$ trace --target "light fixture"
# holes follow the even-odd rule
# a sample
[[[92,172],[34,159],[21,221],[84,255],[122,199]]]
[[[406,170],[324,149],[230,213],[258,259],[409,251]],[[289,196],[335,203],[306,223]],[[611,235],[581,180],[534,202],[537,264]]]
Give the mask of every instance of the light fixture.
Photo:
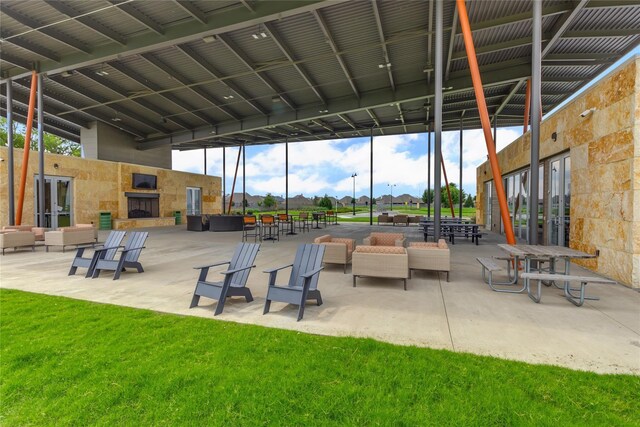
[[[59,168],[59,164],[58,163],[54,163],[53,167],[55,168],[53,169],[58,169]]]
[[[553,132],[551,136],[551,138],[554,142],[557,141],[557,133],[555,132]]]
[[[73,73],[72,71],[63,71],[61,74],[61,76],[65,78],[70,77],[74,74]]]
[[[250,35],[256,40],[263,39],[264,39],[268,37],[267,33],[262,29],[263,28],[259,25],[257,29],[257,32]]]
[[[104,66],[104,62],[101,66],[101,68],[97,71],[94,73],[97,74],[99,76],[106,76],[110,74],[105,70]]]
[[[383,64],[378,64],[378,67],[381,69],[386,68],[390,68],[392,64],[390,63],[381,63]]]
[[[443,87],[443,91],[446,91],[451,90],[454,88],[451,86],[449,87]]]
[[[272,102],[273,103],[277,103],[282,101],[282,98],[279,96],[274,96],[271,98]]]
[[[224,96],[222,97],[226,100],[232,99],[235,97],[232,95],[226,95],[228,96]]]
[[[259,36],[256,34],[252,34],[251,36],[255,39],[257,39],[255,40],[259,39]]]
[[[424,73],[430,72],[434,71],[434,68],[433,67],[425,66],[422,71]]]
[[[120,118],[116,116],[117,117],[112,118],[112,121],[116,122],[120,122],[121,120]]]
[[[580,115],[583,118],[585,118],[589,116],[596,110],[595,106],[594,108],[591,108],[582,112]]]
[[[328,109],[321,109],[323,110],[319,110],[319,113],[328,113]]]
[[[205,43],[209,43],[213,42],[217,40],[217,36],[215,35],[210,35],[202,38],[202,41]]]

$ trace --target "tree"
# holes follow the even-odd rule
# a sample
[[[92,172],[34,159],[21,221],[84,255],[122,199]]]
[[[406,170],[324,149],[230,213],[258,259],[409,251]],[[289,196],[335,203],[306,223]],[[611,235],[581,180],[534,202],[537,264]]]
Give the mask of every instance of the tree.
[[[270,194],[272,193],[267,193],[267,194],[263,200],[263,206],[267,208],[268,209],[274,206],[275,206],[276,202],[275,198]]]
[[[81,153],[80,145],[76,143],[46,132],[44,132],[43,139],[45,152],[79,157]],[[14,148],[24,148],[26,127],[14,122],[13,129]],[[8,146],[7,135],[8,128],[6,118],[0,117],[0,146]],[[32,133],[32,138],[30,148],[36,151],[38,147],[37,134]]]
[[[451,195],[452,202],[454,206],[458,206],[460,199],[460,191],[455,183],[449,183],[449,187]],[[441,186],[441,199],[442,207],[450,208],[449,201],[446,186]],[[462,198],[464,199],[465,194],[462,190]]]
[[[422,201],[425,203],[433,203],[434,197],[434,190],[430,189],[430,190],[425,189],[422,196]]]
[[[468,193],[463,206],[469,208],[474,207],[474,201],[475,197],[473,197],[469,194]]]
[[[326,208],[326,209],[330,210],[334,207],[332,207],[332,203],[329,197],[325,193],[324,197],[319,200],[318,205],[320,207]]]

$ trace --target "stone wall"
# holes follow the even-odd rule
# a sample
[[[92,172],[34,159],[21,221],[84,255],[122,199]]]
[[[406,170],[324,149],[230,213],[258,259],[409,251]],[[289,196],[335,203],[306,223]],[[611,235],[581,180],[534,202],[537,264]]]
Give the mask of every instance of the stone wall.
[[[98,223],[100,211],[110,211],[113,218],[127,218],[127,199],[124,192],[160,193],[160,216],[171,217],[174,211],[180,210],[185,218],[186,208],[186,187],[198,187],[202,189],[202,213],[221,213],[221,178],[140,165],[80,158],[45,153],[45,175],[67,177],[73,178],[72,185],[74,223]],[[38,173],[38,153],[31,150],[28,169],[22,221],[23,224],[34,224],[34,191],[35,177]],[[5,159],[0,164],[0,225],[8,224],[7,147],[0,147],[0,158]],[[158,190],[149,190],[132,189],[131,181],[133,172],[157,175]],[[14,149],[14,169],[16,210],[23,153],[22,149]]]
[[[558,154],[569,151],[571,159],[571,215],[570,247],[590,253],[599,252],[599,257],[583,263],[586,267],[634,288],[640,288],[640,66],[640,58],[634,57],[622,65],[568,104],[541,123],[540,158],[543,162]],[[497,154],[503,175],[529,167],[530,153],[530,133],[526,133]],[[477,221],[481,224],[484,220],[484,182],[491,180],[490,164],[486,162],[477,169]],[[592,108],[597,109],[586,117],[581,117],[582,112]],[[557,141],[551,139],[554,131],[557,135]],[[549,169],[545,164],[545,175]]]

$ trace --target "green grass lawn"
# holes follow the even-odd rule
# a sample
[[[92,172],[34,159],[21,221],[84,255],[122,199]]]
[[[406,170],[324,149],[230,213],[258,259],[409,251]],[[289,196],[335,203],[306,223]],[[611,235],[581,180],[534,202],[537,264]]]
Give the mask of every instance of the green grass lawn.
[[[637,399],[640,394],[640,378],[631,376],[593,374],[439,350],[391,345],[368,339],[326,337],[207,319],[174,315],[0,289],[0,422],[1,426],[23,425],[277,425],[408,425],[640,425]]]

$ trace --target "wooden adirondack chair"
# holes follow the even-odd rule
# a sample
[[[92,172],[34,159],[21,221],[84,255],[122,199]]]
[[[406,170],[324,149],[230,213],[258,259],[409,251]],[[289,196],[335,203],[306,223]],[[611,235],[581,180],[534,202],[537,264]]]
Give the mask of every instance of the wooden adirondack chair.
[[[312,244],[301,244],[298,247],[293,264],[288,265],[264,271],[270,274],[269,279],[267,296],[263,314],[269,313],[271,301],[279,301],[299,305],[297,321],[302,319],[307,298],[308,299],[315,299],[318,306],[322,304],[322,300],[320,292],[317,287],[320,272],[323,268],[322,261],[325,249],[324,245]],[[288,284],[285,286],[276,285],[276,278],[278,271],[291,266],[291,271]]]
[[[119,248],[121,248],[120,244],[125,236],[126,231],[120,231],[113,230],[109,234],[104,244],[97,247],[94,251],[92,257],[83,257],[86,247],[78,248],[76,255],[72,262],[68,275],[75,275],[76,271],[78,267],[87,268],[85,278],[91,277],[98,259],[109,260],[113,260]]]
[[[119,259],[114,259],[110,260],[104,259],[98,259],[95,266],[92,278],[97,278],[102,270],[115,271],[113,280],[119,279],[121,272],[126,270],[124,268],[136,268],[139,274],[140,273],[144,272],[141,264],[138,260],[141,252],[145,247],[144,245],[148,236],[148,232],[131,232],[127,241],[124,247],[120,253]]]
[[[253,299],[250,289],[245,286],[251,270],[251,268],[255,267],[254,263],[260,244],[258,243],[239,243],[236,248],[231,261],[220,262],[205,266],[195,267],[201,271],[195,289],[190,308],[197,306],[201,296],[218,300],[217,306],[214,315],[219,315],[223,311],[225,302],[227,297],[236,296],[241,296],[245,297],[247,303],[253,301]],[[221,272],[224,276],[224,280],[217,282],[208,282],[206,280],[210,267],[229,264],[228,270]]]

